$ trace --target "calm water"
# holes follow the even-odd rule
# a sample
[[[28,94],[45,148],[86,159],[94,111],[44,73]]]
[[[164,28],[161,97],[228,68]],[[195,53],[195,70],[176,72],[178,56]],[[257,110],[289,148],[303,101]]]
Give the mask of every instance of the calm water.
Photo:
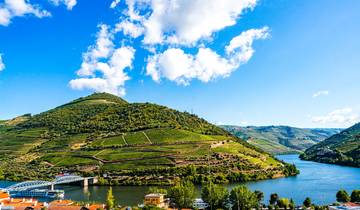
[[[360,168],[355,168],[324,164],[300,160],[297,155],[281,155],[277,157],[289,163],[294,163],[302,173],[295,177],[284,178],[245,183],[253,190],[261,190],[265,195],[265,201],[267,202],[271,193],[276,192],[282,197],[293,198],[297,204],[301,204],[307,196],[312,198],[313,202],[320,204],[329,204],[334,202],[336,192],[340,189],[345,189],[350,192],[355,189],[360,189]],[[85,201],[91,200],[92,201],[104,202],[106,198],[106,194],[108,187],[104,186],[90,186],[87,188],[83,188],[76,186],[61,186],[65,191],[65,197],[72,200]],[[113,188],[114,194],[121,205],[135,205],[141,203],[148,187],[133,187],[115,186]],[[0,187],[4,187],[12,183],[7,182],[0,182]],[[229,189],[235,187],[237,184],[226,185]]]

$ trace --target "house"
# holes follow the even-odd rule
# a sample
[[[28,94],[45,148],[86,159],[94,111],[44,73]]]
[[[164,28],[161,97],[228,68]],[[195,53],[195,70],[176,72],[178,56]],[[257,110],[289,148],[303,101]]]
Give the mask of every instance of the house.
[[[153,193],[151,194],[145,195],[144,204],[145,205],[155,206],[161,208],[167,208],[168,206],[168,204],[165,198],[164,194],[157,193]]]

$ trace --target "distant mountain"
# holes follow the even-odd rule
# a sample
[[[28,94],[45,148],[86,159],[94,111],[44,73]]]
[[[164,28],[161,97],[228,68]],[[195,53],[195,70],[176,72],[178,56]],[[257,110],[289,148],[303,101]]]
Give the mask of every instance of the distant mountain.
[[[286,126],[249,126],[245,127],[225,125],[221,127],[238,137],[245,140],[249,143],[258,147],[270,153],[276,154],[285,153],[301,152],[310,147],[335,134],[339,133],[342,129],[334,129],[330,128],[320,129],[298,128]]]
[[[296,174],[296,169],[292,166],[277,160],[267,153],[241,140],[222,129],[193,114],[177,111],[164,106],[147,103],[130,103],[114,95],[103,93],[97,93],[73,101],[53,109],[34,116],[26,115],[10,120],[0,122],[0,176],[12,180],[41,179],[52,179],[57,173],[64,172],[78,173],[88,176],[107,174],[105,183],[129,185],[167,185],[186,177],[198,183],[210,179],[219,183],[263,179]]]
[[[304,154],[301,155],[301,158],[305,160],[310,160],[319,162],[330,163],[360,167],[360,123],[359,123],[343,131],[338,134],[334,135],[322,142],[313,146],[306,150]]]

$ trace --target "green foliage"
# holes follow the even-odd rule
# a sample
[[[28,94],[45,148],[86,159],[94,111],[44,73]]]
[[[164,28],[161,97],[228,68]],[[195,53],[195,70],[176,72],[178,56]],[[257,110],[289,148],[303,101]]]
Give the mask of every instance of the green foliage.
[[[224,186],[220,185],[213,184],[212,182],[208,182],[204,187],[203,185],[201,196],[202,194],[202,198],[205,202],[209,204],[211,209],[225,209],[226,207],[226,203],[228,199],[229,195],[229,193],[227,189]]]
[[[354,190],[353,192],[352,190],[351,198],[351,202],[360,202],[360,190]]]
[[[259,203],[261,203],[263,201],[264,197],[264,193],[258,190],[255,190],[254,192],[256,195]]]
[[[304,200],[303,205],[308,208],[311,207],[312,203],[310,198],[308,197]]]
[[[166,189],[155,187],[150,187],[147,192],[147,193],[151,194],[152,193],[158,193],[166,195],[168,194]]]
[[[334,164],[344,165],[351,166],[360,167],[360,123],[359,123],[345,130],[338,134],[331,136],[331,137],[308,149],[305,152],[301,157],[302,159]]]
[[[195,188],[193,184],[191,182],[187,181],[183,181],[181,182],[170,188],[169,187],[168,193],[168,197],[172,198],[174,202],[177,206],[179,208],[192,208],[193,202],[195,198]]]
[[[74,101],[46,112],[36,115],[29,120],[19,125],[22,128],[31,128],[46,127],[57,133],[90,133],[97,132],[101,133],[114,132],[125,132],[142,130],[154,128],[174,128],[192,131],[197,133],[219,135],[228,135],[228,133],[221,129],[192,114],[185,112],[180,112],[166,107],[148,103],[134,103],[130,104],[121,99],[109,94],[102,94],[98,93]]]
[[[276,205],[279,199],[279,197],[277,193],[274,193],[270,195],[270,198],[269,203],[272,205]]]
[[[258,199],[256,194],[248,189],[246,186],[243,185],[236,187],[235,188],[231,190],[230,197],[230,201],[232,205],[232,209],[237,210],[247,210],[260,207],[259,206]]]
[[[107,193],[106,205],[107,209],[107,210],[111,210],[114,209],[116,204],[115,205],[115,200],[113,194],[112,187],[110,187]]]
[[[290,200],[286,198],[281,198],[277,201],[277,205],[279,208],[288,209],[290,205]]]
[[[294,210],[296,206],[295,207],[295,203],[293,199],[290,199],[289,209],[292,210]]]
[[[348,194],[345,190],[339,190],[336,195],[336,200],[339,202],[349,202],[351,200],[349,195]]]

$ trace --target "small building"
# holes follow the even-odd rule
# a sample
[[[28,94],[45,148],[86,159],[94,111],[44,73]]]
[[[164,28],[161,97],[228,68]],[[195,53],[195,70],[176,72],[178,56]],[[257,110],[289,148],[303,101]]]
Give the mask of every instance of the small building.
[[[153,193],[151,194],[145,195],[144,204],[145,205],[155,206],[161,208],[167,208],[168,206],[168,205],[165,199],[165,195],[163,194],[157,193]]]

